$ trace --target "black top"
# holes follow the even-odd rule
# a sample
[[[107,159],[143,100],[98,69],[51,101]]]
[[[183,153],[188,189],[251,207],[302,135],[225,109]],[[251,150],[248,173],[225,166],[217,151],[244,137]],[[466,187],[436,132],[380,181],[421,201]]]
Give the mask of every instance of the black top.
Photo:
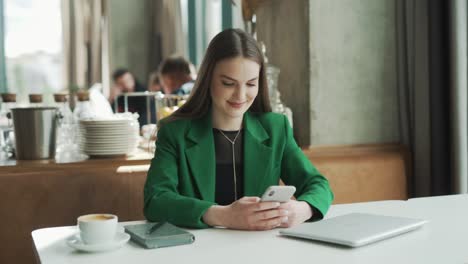
[[[234,186],[236,185],[237,193],[237,199],[243,198],[244,188],[243,153],[243,130],[240,131],[221,131],[217,129],[213,129],[215,147],[216,163],[216,169],[215,202],[220,205],[228,205],[235,201],[235,195]],[[234,177],[232,147],[232,143],[227,140],[222,133],[224,133],[232,142],[238,133],[239,132],[239,134],[235,141],[234,148],[235,158],[236,184],[234,183]]]

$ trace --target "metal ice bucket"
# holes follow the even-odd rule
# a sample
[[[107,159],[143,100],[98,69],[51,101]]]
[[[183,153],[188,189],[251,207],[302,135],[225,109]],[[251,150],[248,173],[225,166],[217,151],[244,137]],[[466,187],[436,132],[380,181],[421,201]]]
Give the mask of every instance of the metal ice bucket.
[[[20,160],[24,160],[47,159],[54,158],[55,154],[56,140],[56,129],[59,116],[57,107],[25,107],[23,108],[12,108],[11,110],[13,121],[16,145],[16,158]]]

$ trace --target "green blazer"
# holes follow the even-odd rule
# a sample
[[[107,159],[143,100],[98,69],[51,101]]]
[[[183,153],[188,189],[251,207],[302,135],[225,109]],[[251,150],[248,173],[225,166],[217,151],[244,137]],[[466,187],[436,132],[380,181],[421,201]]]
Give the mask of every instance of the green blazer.
[[[167,221],[180,226],[201,228],[208,227],[202,220],[202,216],[208,208],[215,204],[215,151],[210,112],[200,119],[183,119],[167,123],[159,129],[155,155],[151,163],[144,189],[144,215],[150,221]],[[295,197],[301,201],[305,201],[318,210],[321,218],[325,215],[331,204],[333,197],[327,179],[320,174],[297,145],[293,137],[292,130],[287,119],[284,115],[273,113],[257,114],[246,112],[244,116],[244,162],[244,196],[255,196],[260,197],[267,188],[272,185],[278,185],[280,178],[288,185],[294,185],[296,189]]]

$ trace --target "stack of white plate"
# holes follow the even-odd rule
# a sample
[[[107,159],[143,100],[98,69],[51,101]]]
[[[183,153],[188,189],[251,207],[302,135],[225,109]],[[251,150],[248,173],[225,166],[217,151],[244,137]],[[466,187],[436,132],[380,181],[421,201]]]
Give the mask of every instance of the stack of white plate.
[[[83,152],[91,156],[111,156],[128,154],[135,151],[138,146],[139,140],[139,123],[133,119],[110,119],[106,120],[80,120],[80,135],[81,133],[80,147]]]

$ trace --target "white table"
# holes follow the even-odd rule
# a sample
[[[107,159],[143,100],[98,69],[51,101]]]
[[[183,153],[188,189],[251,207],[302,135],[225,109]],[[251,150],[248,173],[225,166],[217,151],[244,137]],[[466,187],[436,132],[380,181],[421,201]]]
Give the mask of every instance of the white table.
[[[266,263],[393,263],[468,263],[468,195],[454,195],[425,198],[411,199],[407,201],[389,201],[336,205],[332,206],[326,218],[353,212],[362,212],[429,219],[429,223],[419,229],[394,238],[358,248],[348,248],[322,243],[279,236],[277,230],[259,232],[218,229],[190,230],[196,237],[195,244],[149,250],[141,248],[132,242],[115,251],[99,253],[84,253],[73,250],[66,245],[65,238],[77,232],[76,226],[38,229],[32,232],[33,239],[41,263],[201,263],[205,264],[214,263],[221,264]],[[127,222],[122,225],[136,222]]]

